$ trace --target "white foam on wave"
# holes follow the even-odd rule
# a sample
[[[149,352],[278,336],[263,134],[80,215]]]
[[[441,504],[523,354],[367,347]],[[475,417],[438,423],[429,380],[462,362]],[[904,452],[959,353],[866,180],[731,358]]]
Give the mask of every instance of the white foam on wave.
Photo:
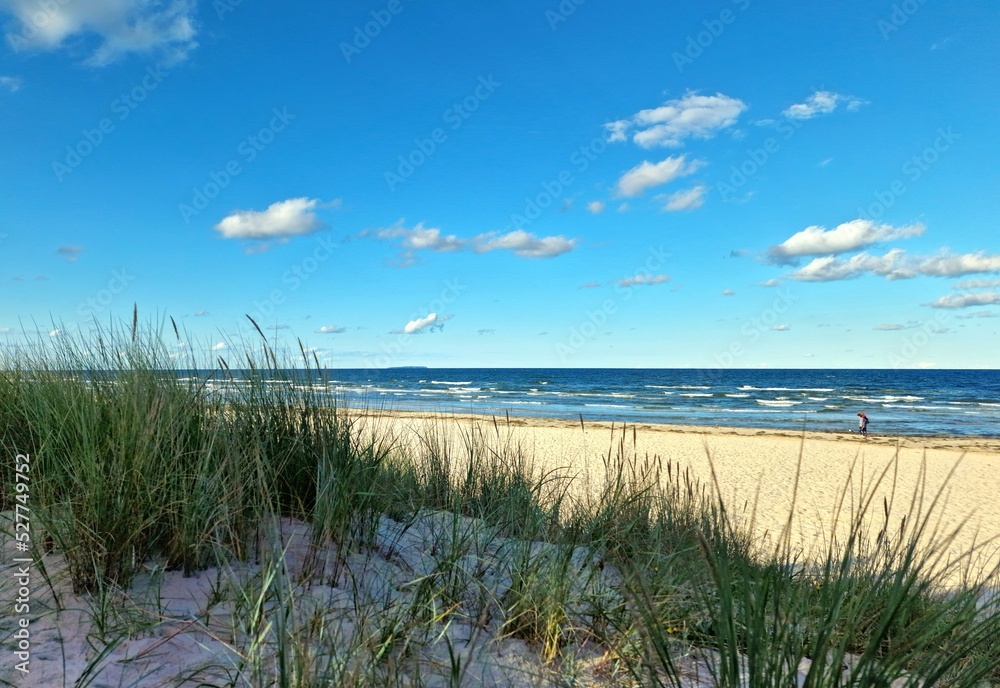
[[[911,403],[925,400],[921,397],[912,395],[885,395],[878,397],[873,397],[851,396],[849,395],[844,397],[845,399],[873,404],[891,404],[900,402]]]
[[[734,413],[756,413],[771,414],[782,413],[781,411],[769,409],[756,409],[749,408],[745,409],[718,409],[723,412]]]
[[[757,403],[765,406],[784,407],[789,407],[801,404],[803,402],[788,400],[767,400],[757,399]]]
[[[739,390],[750,391],[770,391],[793,392],[831,392],[836,391],[832,388],[799,388],[777,387],[765,387],[761,388],[750,385],[743,385],[738,388]]]
[[[709,389],[712,387],[705,385],[645,385],[646,388],[657,389]]]

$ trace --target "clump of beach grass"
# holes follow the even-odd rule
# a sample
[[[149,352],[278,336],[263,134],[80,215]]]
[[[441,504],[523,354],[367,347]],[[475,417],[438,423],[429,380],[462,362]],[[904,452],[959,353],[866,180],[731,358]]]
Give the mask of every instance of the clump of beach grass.
[[[0,360],[0,464],[3,510],[14,508],[14,455],[30,453],[34,556],[63,556],[72,590],[90,603],[100,648],[84,681],[92,681],[115,647],[170,620],[159,602],[128,591],[143,571],[217,572],[211,596],[190,624],[228,650],[213,663],[191,669],[186,677],[203,685],[276,686],[468,685],[488,681],[473,651],[477,644],[521,640],[538,655],[536,683],[614,685],[975,686],[1000,684],[1000,614],[996,566],[972,575],[992,544],[987,541],[950,560],[946,555],[956,533],[936,524],[937,495],[914,495],[899,507],[874,497],[887,472],[863,486],[844,485],[845,504],[824,548],[808,552],[794,549],[787,531],[762,540],[747,520],[729,511],[716,486],[699,482],[683,467],[635,452],[635,428],[614,430],[597,489],[577,489],[578,478],[563,471],[542,471],[505,418],[482,421],[453,436],[443,425],[428,427],[415,447],[333,404],[319,362],[300,344],[294,355],[279,354],[259,329],[242,354],[201,366],[212,374],[184,372],[167,335],[134,319],[130,326],[36,345]],[[306,540],[297,554],[285,535],[290,528]],[[581,669],[588,652],[599,659]]]

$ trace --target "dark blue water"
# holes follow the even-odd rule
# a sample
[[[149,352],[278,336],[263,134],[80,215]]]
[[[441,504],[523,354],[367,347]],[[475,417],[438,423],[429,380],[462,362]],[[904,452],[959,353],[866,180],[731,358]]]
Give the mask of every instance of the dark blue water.
[[[339,369],[301,381],[341,405],[424,411],[523,415],[592,420],[733,426],[846,432],[857,428],[857,413],[862,410],[871,418],[871,434],[1000,437],[1000,370],[800,370],[684,369]]]

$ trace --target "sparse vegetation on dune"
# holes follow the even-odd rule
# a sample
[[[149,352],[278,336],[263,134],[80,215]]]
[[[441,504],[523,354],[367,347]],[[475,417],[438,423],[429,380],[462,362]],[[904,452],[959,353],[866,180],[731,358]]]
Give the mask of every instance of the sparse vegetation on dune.
[[[322,372],[304,349],[287,362],[261,338],[241,359],[218,360],[215,382],[179,378],[166,345],[134,323],[90,340],[59,338],[55,345],[9,354],[0,367],[0,466],[7,560],[12,552],[16,454],[29,455],[33,588],[32,626],[69,634],[78,622],[82,639],[61,638],[59,651],[43,648],[45,633],[38,633],[32,671],[74,685],[349,686],[442,685],[984,686],[1000,684],[1000,609],[994,569],[973,576],[988,543],[950,561],[942,558],[952,533],[934,528],[934,495],[907,500],[905,514],[871,500],[878,477],[860,494],[820,556],[807,559],[781,535],[765,540],[729,512],[712,485],[700,484],[679,465],[636,454],[628,432],[615,432],[597,489],[577,490],[573,476],[539,470],[504,419],[485,420],[460,436],[429,427],[418,446],[396,441],[388,424],[344,414],[313,383]],[[36,686],[6,664],[0,676],[7,684]],[[197,581],[185,601],[170,593],[186,575]],[[0,627],[5,647],[12,642],[15,624]]]

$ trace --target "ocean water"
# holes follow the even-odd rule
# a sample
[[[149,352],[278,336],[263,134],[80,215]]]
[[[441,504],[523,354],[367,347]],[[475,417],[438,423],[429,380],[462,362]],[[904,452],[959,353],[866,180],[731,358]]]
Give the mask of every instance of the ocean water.
[[[818,431],[848,431],[857,429],[857,412],[864,411],[870,418],[870,434],[1000,437],[1000,370],[818,370],[698,369],[450,369],[400,368],[396,369],[333,369],[298,381],[346,406],[459,413],[503,414],[593,420],[730,426]]]

